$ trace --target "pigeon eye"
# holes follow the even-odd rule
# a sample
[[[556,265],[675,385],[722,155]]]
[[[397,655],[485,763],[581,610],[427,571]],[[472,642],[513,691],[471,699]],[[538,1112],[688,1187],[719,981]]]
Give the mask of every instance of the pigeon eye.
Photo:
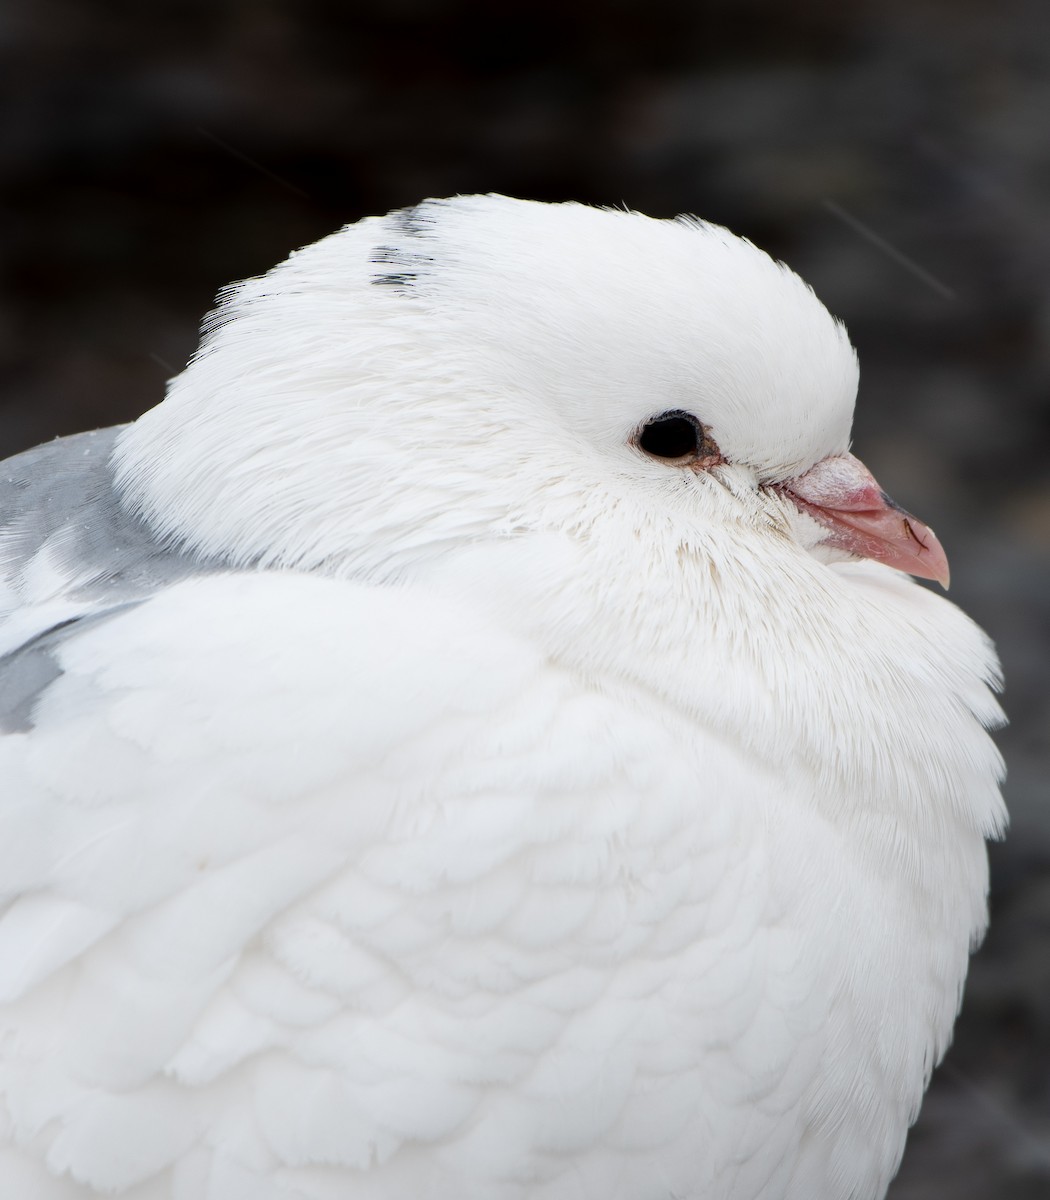
[[[655,458],[670,460],[701,457],[709,444],[700,422],[693,415],[677,410],[663,413],[646,423],[637,435],[637,443],[644,452]]]

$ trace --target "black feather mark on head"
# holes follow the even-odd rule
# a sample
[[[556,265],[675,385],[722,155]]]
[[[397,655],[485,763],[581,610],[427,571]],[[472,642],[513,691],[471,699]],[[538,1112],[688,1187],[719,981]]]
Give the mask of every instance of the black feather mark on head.
[[[405,245],[380,245],[374,250],[370,260],[374,265],[400,268],[395,270],[375,272],[371,283],[404,293],[414,286],[425,268],[433,262],[433,258]],[[421,204],[392,212],[387,219],[395,226],[395,231],[407,241],[423,236],[434,223],[433,218],[424,211],[425,206]]]
[[[391,246],[379,246],[374,251],[370,259],[373,264],[384,266],[408,267],[415,264],[415,257]],[[372,276],[372,284],[393,287],[403,290],[414,285],[419,273],[414,270],[379,271]]]
[[[373,277],[372,283],[376,285],[387,286],[400,291],[405,291],[413,286],[418,276],[414,273],[387,273]]]
[[[427,227],[432,226],[434,222],[432,217],[426,213],[424,203],[394,211],[391,216],[397,225],[400,232],[408,236],[418,236],[426,231]]]

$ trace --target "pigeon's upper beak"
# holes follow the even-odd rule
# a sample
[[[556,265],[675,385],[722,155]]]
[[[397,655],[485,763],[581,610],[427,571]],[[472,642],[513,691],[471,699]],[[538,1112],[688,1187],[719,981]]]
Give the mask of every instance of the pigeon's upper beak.
[[[859,557],[871,559],[920,577],[937,580],[946,590],[949,583],[949,567],[944,549],[931,529],[901,508],[883,491],[867,468],[852,454],[827,457],[798,477],[776,485],[776,490],[830,531],[823,542]]]

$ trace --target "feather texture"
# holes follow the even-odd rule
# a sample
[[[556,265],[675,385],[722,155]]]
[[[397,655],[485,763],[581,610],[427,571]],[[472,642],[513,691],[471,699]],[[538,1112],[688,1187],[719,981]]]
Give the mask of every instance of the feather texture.
[[[947,1045],[972,944],[985,927],[986,839],[1002,830],[999,758],[983,728],[999,721],[992,647],[959,610],[892,570],[833,551],[772,485],[846,449],[856,369],[845,335],[796,277],[723,229],[627,214],[475,196],[353,225],[228,294],[201,352],[160,407],[123,431],[70,438],[5,464],[0,688],[0,1191],[31,1200],[395,1200],[879,1200],[893,1175],[931,1070]],[[725,457],[709,471],[645,456],[634,435],[654,414],[694,411]]]

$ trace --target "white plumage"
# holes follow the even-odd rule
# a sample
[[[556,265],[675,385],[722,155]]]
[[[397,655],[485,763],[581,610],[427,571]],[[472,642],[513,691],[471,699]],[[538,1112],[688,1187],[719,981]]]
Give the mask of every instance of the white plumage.
[[[857,372],[846,334],[788,269],[716,226],[577,207],[471,196],[354,224],[227,293],[198,354],[158,407],[127,428],[63,440],[4,463],[0,480],[0,1108],[0,1195],[28,1200],[632,1200],[877,1200],[892,1177],[930,1072],[947,1045],[971,946],[985,928],[986,838],[1002,828],[999,758],[983,728],[999,721],[992,648],[961,612],[893,568],[944,578],[944,554],[926,526],[894,508],[847,450]]]

